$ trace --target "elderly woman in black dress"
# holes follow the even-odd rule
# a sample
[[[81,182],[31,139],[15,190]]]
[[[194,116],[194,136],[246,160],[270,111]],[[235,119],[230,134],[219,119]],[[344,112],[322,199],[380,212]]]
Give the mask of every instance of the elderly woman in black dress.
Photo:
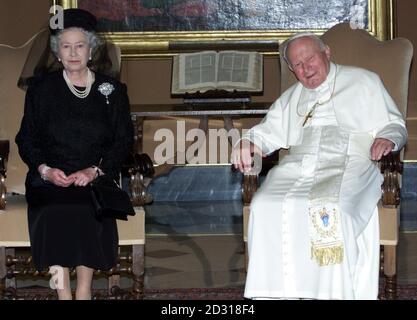
[[[96,18],[88,12],[80,9],[66,9],[64,13],[64,30],[51,30],[51,48],[63,67],[60,71],[50,73],[32,81],[27,91],[24,115],[16,140],[21,157],[29,167],[26,182],[26,196],[28,204],[28,218],[32,255],[37,270],[54,267],[58,272],[57,291],[59,299],[72,299],[69,275],[69,268],[76,268],[77,278],[76,299],[90,299],[93,269],[107,270],[116,265],[118,238],[116,221],[111,218],[95,219],[89,188],[89,183],[99,175],[107,175],[114,180],[118,178],[122,163],[132,148],[133,140],[133,128],[130,119],[129,104],[126,86],[111,77],[92,72],[88,66],[95,49],[99,42],[95,32]]]

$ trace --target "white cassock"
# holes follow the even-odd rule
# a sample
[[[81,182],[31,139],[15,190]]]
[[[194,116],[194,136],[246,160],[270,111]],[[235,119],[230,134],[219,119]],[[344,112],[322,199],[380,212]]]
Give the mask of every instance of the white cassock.
[[[375,163],[370,160],[370,148],[375,138],[385,138],[394,142],[396,151],[405,145],[407,135],[403,118],[377,75],[367,70],[332,64],[327,78],[317,89],[306,89],[299,83],[291,87],[275,102],[262,122],[250,130],[243,138],[251,140],[267,154],[280,148],[290,148],[289,153],[269,173],[252,200],[248,234],[249,263],[245,291],[245,298],[297,298],[320,299],[376,299],[378,292],[379,254],[379,229],[377,203],[380,198],[383,179]],[[311,108],[315,109],[312,117],[302,126],[306,116]]]

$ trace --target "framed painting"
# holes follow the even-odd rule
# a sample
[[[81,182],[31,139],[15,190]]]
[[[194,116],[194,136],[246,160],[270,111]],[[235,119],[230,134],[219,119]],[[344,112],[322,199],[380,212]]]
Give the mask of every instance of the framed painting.
[[[353,27],[363,28],[379,39],[383,40],[391,38],[393,32],[392,13],[393,8],[392,0],[337,0],[331,1],[309,0],[186,0],[53,0],[53,4],[61,5],[65,8],[83,8],[93,13],[98,19],[98,26],[100,33],[120,46],[124,57],[170,54],[183,51],[232,49],[253,50],[268,52],[277,52],[278,44],[294,32],[311,31],[320,34],[339,22],[350,22]]]

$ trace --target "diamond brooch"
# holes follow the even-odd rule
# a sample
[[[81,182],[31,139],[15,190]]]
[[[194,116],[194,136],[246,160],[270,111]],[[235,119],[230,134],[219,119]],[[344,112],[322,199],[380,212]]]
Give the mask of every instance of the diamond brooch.
[[[114,91],[114,86],[111,84],[107,82],[103,83],[98,87],[98,89],[102,95],[103,94],[106,98],[106,103],[109,104],[108,96]]]

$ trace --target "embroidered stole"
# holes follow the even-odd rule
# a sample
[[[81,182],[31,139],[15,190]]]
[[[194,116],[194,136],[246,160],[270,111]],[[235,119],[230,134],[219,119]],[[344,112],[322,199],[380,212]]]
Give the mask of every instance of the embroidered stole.
[[[339,203],[339,194],[343,176],[346,166],[349,135],[341,133],[337,126],[326,126],[321,128],[321,133],[317,157],[317,161],[314,172],[314,182],[309,194],[308,204],[309,210],[309,233],[311,244],[311,258],[315,260],[319,266],[324,266],[338,264],[343,261],[343,254],[344,250]]]

